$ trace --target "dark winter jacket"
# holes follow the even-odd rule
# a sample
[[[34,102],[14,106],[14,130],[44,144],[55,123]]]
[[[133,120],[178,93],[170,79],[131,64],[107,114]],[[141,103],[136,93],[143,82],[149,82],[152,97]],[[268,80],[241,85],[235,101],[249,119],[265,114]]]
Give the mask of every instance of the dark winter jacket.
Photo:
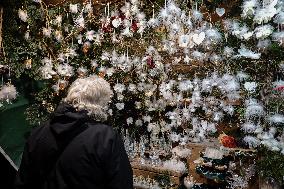
[[[31,134],[26,144],[21,163],[15,183],[16,189],[133,189],[132,170],[120,136],[114,131],[112,127],[101,123],[97,123],[89,118],[86,111],[81,111],[77,112],[74,108],[67,104],[62,103],[56,110],[52,119],[44,125],[35,129]]]

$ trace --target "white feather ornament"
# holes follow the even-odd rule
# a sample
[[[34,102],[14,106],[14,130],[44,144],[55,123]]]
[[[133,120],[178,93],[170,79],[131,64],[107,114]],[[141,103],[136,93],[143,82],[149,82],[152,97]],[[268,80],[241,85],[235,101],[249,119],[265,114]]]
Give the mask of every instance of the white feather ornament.
[[[207,30],[206,31],[206,37],[211,41],[214,43],[218,43],[221,42],[222,38],[222,37],[220,33],[217,29],[212,28]]]
[[[237,72],[237,77],[239,81],[244,81],[248,79],[249,77],[250,76],[246,73],[242,71],[238,71],[240,72]]]
[[[79,28],[84,28],[85,26],[85,20],[83,16],[84,15],[80,15],[76,18],[75,23],[75,25]]]
[[[51,64],[46,64],[39,69],[44,80],[45,79],[51,79],[55,74],[56,76],[56,73],[53,69],[53,65]]]
[[[192,54],[193,59],[199,61],[201,61],[201,63],[204,59],[206,55],[204,55],[206,54],[198,51],[193,51]]]
[[[233,56],[234,53],[234,49],[231,47],[226,46],[223,51],[223,55],[228,58]]]
[[[0,89],[0,101],[4,101],[4,100],[8,102],[10,102],[12,100],[16,99],[17,94],[16,87],[15,89],[14,85],[10,84],[7,84],[3,86]]]
[[[200,11],[196,10],[193,10],[192,13],[192,18],[195,22],[199,22],[202,21],[203,17],[203,15]]]
[[[120,110],[124,109],[124,105],[126,104],[123,103],[117,103],[115,104],[117,109]]]
[[[246,133],[254,133],[256,129],[256,125],[250,122],[247,122],[242,125],[242,130]]]
[[[250,98],[252,99],[246,100],[246,105],[245,116],[246,118],[261,117],[263,116],[265,112],[264,109],[263,105],[261,105],[256,99]]]
[[[255,11],[255,9],[258,5],[258,1],[256,0],[247,0],[246,2],[245,0],[242,6],[242,14],[241,16],[245,18],[249,17],[250,16],[254,15]]]
[[[213,120],[217,122],[221,121],[222,120],[224,116],[223,112],[222,112],[218,111],[220,112],[215,112],[213,115]]]
[[[50,37],[51,35],[51,28],[43,28],[43,35],[47,37]]]
[[[170,13],[177,15],[175,16],[180,16],[181,14],[181,9],[175,4],[176,3],[172,1],[168,4],[168,7],[167,5],[169,12],[170,10]]]
[[[76,4],[70,4],[69,6],[69,10],[70,12],[75,14],[78,13],[78,5]]]
[[[190,36],[188,35],[181,35],[179,38],[178,43],[179,41],[179,47],[186,48],[188,45],[190,40]]]
[[[178,87],[180,91],[184,92],[187,91],[194,89],[193,88],[193,86],[190,80],[185,80],[180,82]]]
[[[65,64],[61,64],[57,66],[57,73],[62,76],[70,77],[74,74],[73,67],[66,63]]]
[[[280,114],[273,114],[275,115],[270,115],[267,120],[270,124],[274,124],[278,125],[279,124],[283,124],[284,122],[284,115]]]
[[[191,150],[187,148],[183,148],[179,146],[176,147],[172,149],[172,153],[176,154],[178,157],[183,158],[188,158],[191,154]]]
[[[113,87],[115,92],[118,93],[123,93],[126,89],[125,85],[120,83],[118,83]]]
[[[265,23],[269,22],[277,13],[277,9],[273,6],[270,6],[266,8],[261,8],[257,9],[257,10],[254,17],[254,22],[258,24]]]
[[[257,47],[259,50],[263,50],[263,51],[267,49],[271,44],[271,41],[268,39],[264,39],[266,40],[262,40],[258,41]]]
[[[284,24],[284,11],[280,12],[276,15],[274,19],[274,23],[282,25]]]
[[[235,55],[234,58],[243,58],[256,59],[260,59],[261,55],[261,53],[257,53],[250,50],[243,46],[239,49],[238,48],[238,53],[240,54]]]
[[[159,20],[155,18],[153,18],[149,19],[149,21],[147,22],[147,26],[151,28],[152,26],[153,28],[158,26],[159,24]]]
[[[24,22],[27,22],[28,16],[27,12],[28,11],[19,9],[18,11],[18,15],[20,19]]]
[[[89,31],[87,31],[86,34],[86,39],[90,41],[93,41],[95,36],[95,31],[93,30]]]
[[[272,35],[273,40],[278,42],[281,44],[279,45],[284,45],[284,31],[280,31],[282,32],[274,32]]]
[[[163,163],[163,167],[168,170],[176,171],[181,173],[185,173],[187,170],[186,166],[184,165],[186,164],[181,161],[174,159],[170,159],[172,160],[167,160]]]
[[[257,138],[253,136],[248,135],[244,137],[243,141],[247,144],[248,144],[249,148],[255,148],[259,146],[260,144],[260,140]]]
[[[268,24],[267,25],[259,26],[255,28],[254,32],[257,39],[262,39],[266,38],[272,34],[274,29],[274,27]]]
[[[244,86],[246,90],[250,93],[256,92],[255,91],[257,87],[257,83],[255,82],[245,82]]]
[[[127,125],[133,124],[133,119],[134,118],[131,117],[127,118],[126,123],[127,121]]]

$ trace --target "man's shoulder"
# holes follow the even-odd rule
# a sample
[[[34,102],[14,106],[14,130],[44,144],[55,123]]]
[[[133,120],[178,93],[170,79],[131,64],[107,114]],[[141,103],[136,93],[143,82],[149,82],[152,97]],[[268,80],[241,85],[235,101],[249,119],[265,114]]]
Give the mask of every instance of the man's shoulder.
[[[33,138],[42,134],[42,133],[47,131],[48,130],[47,128],[49,123],[48,121],[43,123],[42,124],[33,128],[32,129],[30,135],[30,137],[34,137]]]
[[[91,123],[87,123],[88,127],[85,133],[87,133],[89,135],[94,135],[98,134],[102,136],[104,136],[110,138],[116,137],[117,133],[115,129],[111,126],[107,124],[103,123],[89,122]]]

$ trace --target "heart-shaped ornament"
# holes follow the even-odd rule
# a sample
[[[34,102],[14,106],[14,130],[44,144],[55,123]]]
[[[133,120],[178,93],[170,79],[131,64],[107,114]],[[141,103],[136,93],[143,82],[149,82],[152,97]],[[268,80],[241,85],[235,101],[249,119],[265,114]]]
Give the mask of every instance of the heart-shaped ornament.
[[[118,18],[117,18],[113,20],[112,23],[113,27],[115,27],[116,28],[120,26],[121,22],[122,21]]]
[[[195,44],[196,43],[198,45],[199,45],[204,41],[205,37],[205,33],[203,32],[202,32],[198,34],[193,34],[192,38]]]
[[[225,13],[225,9],[223,8],[216,8],[216,12],[219,17],[222,17]]]

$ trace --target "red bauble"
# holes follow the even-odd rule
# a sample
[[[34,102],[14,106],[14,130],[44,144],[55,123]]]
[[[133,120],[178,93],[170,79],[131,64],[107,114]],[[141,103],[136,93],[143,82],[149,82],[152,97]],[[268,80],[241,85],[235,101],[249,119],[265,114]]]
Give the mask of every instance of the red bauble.
[[[220,143],[225,147],[231,148],[235,148],[237,147],[236,142],[236,140],[232,137],[225,134],[221,134],[218,138]]]
[[[154,68],[155,68],[155,63],[153,59],[151,58],[153,57],[148,57],[147,60],[147,64],[151,69]]]

